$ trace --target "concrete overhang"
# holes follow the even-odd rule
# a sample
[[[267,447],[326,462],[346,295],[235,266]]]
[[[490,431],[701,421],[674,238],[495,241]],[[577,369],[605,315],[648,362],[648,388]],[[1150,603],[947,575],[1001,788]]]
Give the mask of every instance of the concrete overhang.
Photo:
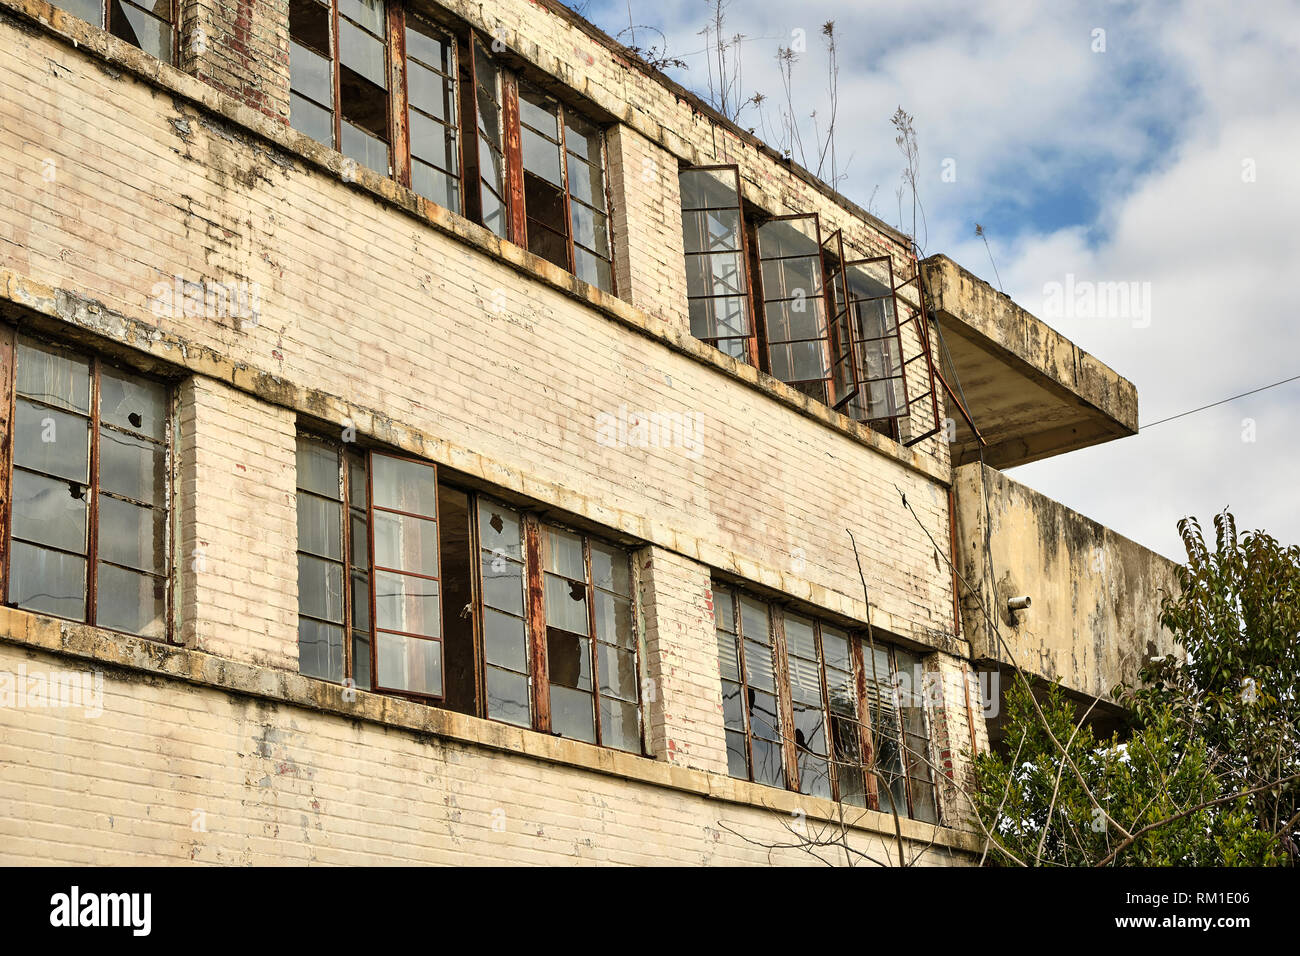
[[[970,415],[985,441],[984,460],[989,466],[1007,468],[1137,433],[1138,404],[1135,386],[985,282],[941,254],[923,260],[924,279],[948,352],[940,355],[944,377],[955,392],[964,393]],[[950,399],[950,415],[956,422],[956,440],[952,445],[953,466],[979,460],[979,449],[974,433]]]

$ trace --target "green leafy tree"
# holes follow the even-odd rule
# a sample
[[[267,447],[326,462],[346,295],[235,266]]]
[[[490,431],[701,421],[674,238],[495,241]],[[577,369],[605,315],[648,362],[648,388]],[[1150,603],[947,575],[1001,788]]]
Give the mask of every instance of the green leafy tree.
[[[1128,740],[1099,740],[1057,687],[1041,684],[1037,708],[1023,682],[1007,693],[1006,753],[984,753],[976,759],[976,811],[989,839],[989,858],[993,863],[1035,865],[1233,866],[1296,863],[1300,798],[1300,548],[1286,548],[1261,531],[1238,536],[1232,516],[1227,512],[1215,517],[1216,543],[1210,551],[1194,518],[1178,524],[1189,558],[1179,570],[1181,593],[1163,598],[1161,619],[1181,651],[1144,667],[1139,688],[1116,687],[1116,696],[1135,716],[1135,729]]]

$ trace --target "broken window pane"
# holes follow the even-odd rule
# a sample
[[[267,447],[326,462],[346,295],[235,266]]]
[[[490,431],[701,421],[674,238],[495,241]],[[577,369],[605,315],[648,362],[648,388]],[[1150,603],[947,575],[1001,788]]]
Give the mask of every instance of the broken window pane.
[[[412,163],[412,186],[416,191],[446,208],[459,212],[459,149],[457,135],[457,71],[454,40],[449,35],[412,15],[408,15],[406,34],[408,112]]]
[[[503,670],[489,665],[486,669],[487,709],[489,717],[519,726],[527,727],[531,725],[530,707],[528,689],[528,680],[524,675]]]
[[[89,481],[89,420],[32,403],[20,398],[15,401],[13,463],[49,475],[85,484]]]
[[[172,63],[172,37],[170,0],[162,0],[152,5],[146,0],[144,4],[151,12],[125,0],[109,0],[110,32],[115,36],[138,47],[147,53],[167,63]]]
[[[87,547],[88,496],[84,486],[14,468],[12,475],[12,536],[65,551],[85,554]]]
[[[165,451],[161,445],[107,428],[101,428],[99,442],[99,469],[100,487],[105,491],[124,496],[145,504],[161,504],[164,500],[164,490],[167,477]]]
[[[15,389],[18,394],[32,398],[40,402],[83,414],[89,415],[91,380],[89,360],[57,348],[19,337],[15,357]]]
[[[507,218],[504,206],[505,186],[504,140],[502,132],[502,107],[501,76],[495,64],[476,39],[473,43],[474,71],[478,88],[476,94],[478,119],[480,188],[484,225],[503,239],[507,234]]]
[[[103,560],[141,571],[159,573],[163,567],[165,546],[165,528],[160,510],[133,504],[102,494],[98,507],[98,531],[99,557]]]
[[[104,9],[101,0],[52,0],[52,5],[96,26],[103,26]]]
[[[290,123],[295,129],[329,146],[334,146],[334,117],[333,45],[330,36],[331,7],[316,0],[290,0]]]

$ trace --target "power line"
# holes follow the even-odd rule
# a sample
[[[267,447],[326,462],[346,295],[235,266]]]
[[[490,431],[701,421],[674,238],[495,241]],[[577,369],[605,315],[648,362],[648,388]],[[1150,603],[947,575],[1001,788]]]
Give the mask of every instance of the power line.
[[[1300,380],[1300,374],[1286,379],[1245,392],[1193,409],[1153,422],[1138,427],[1140,431],[1211,408],[1291,382]]]

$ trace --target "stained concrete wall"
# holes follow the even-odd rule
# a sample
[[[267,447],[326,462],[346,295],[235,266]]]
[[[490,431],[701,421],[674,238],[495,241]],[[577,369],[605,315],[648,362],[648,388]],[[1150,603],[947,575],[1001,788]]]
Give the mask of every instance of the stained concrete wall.
[[[1160,597],[1177,592],[1176,564],[994,470],[974,464],[955,469],[958,568],[973,590],[962,589],[961,611],[964,631],[976,659],[1016,665],[1079,694],[1110,701],[1112,689],[1121,682],[1134,683],[1143,662],[1174,651],[1171,635],[1159,625]],[[1008,597],[1031,596],[1031,608],[1013,613],[1006,609]],[[994,620],[1006,648],[994,638],[980,602]],[[990,541],[992,573],[985,547],[986,531]]]

